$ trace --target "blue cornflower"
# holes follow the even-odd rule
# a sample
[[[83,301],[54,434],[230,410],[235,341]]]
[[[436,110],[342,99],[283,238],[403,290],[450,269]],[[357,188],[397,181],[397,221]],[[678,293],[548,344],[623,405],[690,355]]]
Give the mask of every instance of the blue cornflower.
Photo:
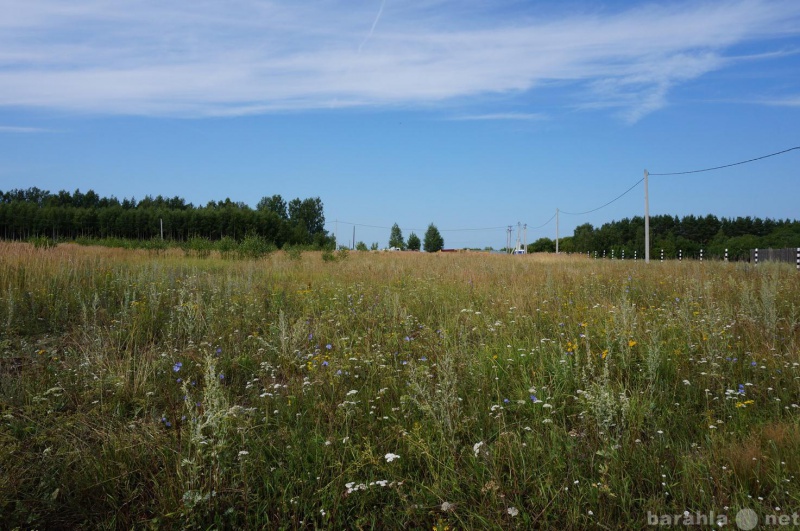
[[[538,398],[534,395],[530,395],[530,398],[533,403],[535,403],[539,402]]]
[[[504,403],[508,403],[510,402],[509,399],[505,398],[503,401]]]
[[[326,344],[326,348],[327,350],[331,350],[333,348],[332,345],[333,344],[328,343],[330,344]]]
[[[738,387],[738,394],[743,395],[745,394],[745,387],[743,384],[739,384]]]
[[[176,362],[173,367],[173,371],[175,372],[179,372],[182,367],[182,362]]]
[[[221,373],[219,376],[220,381],[221,380],[224,380],[225,377],[224,374]]]
[[[322,364],[322,366],[327,367],[329,364],[329,362],[327,361],[323,361]]]

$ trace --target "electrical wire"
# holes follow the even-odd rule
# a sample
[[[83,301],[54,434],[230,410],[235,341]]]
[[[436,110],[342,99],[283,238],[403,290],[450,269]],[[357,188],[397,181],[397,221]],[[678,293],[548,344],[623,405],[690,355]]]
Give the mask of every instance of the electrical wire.
[[[456,232],[479,231],[488,231],[505,229],[507,226],[502,226],[498,227],[473,228],[451,229],[437,229],[441,232]],[[339,220],[335,220],[337,221],[325,223],[329,226],[335,223],[341,223],[343,224],[361,227],[391,230],[392,227],[370,225],[350,222]],[[422,229],[408,228],[401,228],[401,230],[408,231],[418,231],[422,232]]]
[[[800,149],[800,145],[785,150],[734,163],[713,167],[695,170],[676,172],[668,172],[654,173],[648,172],[648,176],[668,176],[692,174],[712,171],[744,164],[776,156]],[[595,212],[612,204],[626,195],[645,180],[642,178],[621,194],[610,201],[600,206],[583,212],[571,212],[560,210],[543,224],[536,227],[527,227],[532,230],[536,230],[544,227],[550,223],[556,216],[559,213],[576,216],[583,215]],[[498,227],[474,228],[448,229],[440,229],[440,232],[456,232],[505,230],[508,226],[502,226]],[[370,228],[391,230],[391,227],[370,225],[337,220],[336,223],[342,223],[348,225]],[[422,232],[422,229],[416,229],[404,228],[405,231],[417,231]],[[330,221],[325,225],[331,225]]]
[[[615,198],[608,202],[596,208],[587,211],[581,212],[576,213],[563,211],[559,210],[559,212],[564,214],[571,215],[582,215],[594,212],[603,208],[613,203],[621,198],[627,194],[635,188],[644,181],[644,177],[638,181],[632,186],[624,192]]]
[[[705,172],[721,169],[744,164],[783,154],[795,150],[800,149],[800,146],[796,146],[785,150],[747,160],[725,165],[702,169],[696,170],[678,172],[660,173],[652,173],[648,172],[649,175],[654,176],[662,176],[681,175]]]
[[[547,220],[544,224],[534,227],[527,227],[532,230],[536,230],[544,227],[550,223],[556,216],[556,214],[553,214],[553,216]]]

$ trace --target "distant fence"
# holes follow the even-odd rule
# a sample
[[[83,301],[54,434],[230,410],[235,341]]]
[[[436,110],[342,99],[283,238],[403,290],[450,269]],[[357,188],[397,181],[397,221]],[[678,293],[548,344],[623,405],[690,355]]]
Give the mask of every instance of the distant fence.
[[[771,261],[774,262],[783,262],[796,264],[800,269],[800,248],[784,248],[782,249],[754,249],[750,251],[750,262],[755,263]]]

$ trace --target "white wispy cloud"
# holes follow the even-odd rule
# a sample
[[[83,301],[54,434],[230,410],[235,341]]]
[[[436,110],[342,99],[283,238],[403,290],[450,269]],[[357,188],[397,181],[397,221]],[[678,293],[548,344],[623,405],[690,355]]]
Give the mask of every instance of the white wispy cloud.
[[[322,0],[305,3],[256,0],[178,0],[171,2],[152,0],[0,0],[0,107],[28,107],[97,113],[190,116],[242,115],[297,109],[426,104],[462,97],[530,92],[530,101],[535,105],[538,86],[555,81],[569,84],[577,108],[611,108],[631,122],[666,105],[671,88],[736,62],[726,52],[744,43],[800,34],[800,3],[793,0],[739,0],[653,4],[616,12],[550,13],[546,16],[522,13],[502,0],[493,3],[440,0],[407,0],[403,2]]]
[[[474,121],[497,120],[526,121],[540,121],[548,119],[546,115],[541,113],[489,113],[485,114],[465,115],[450,118],[450,120],[457,121]]]
[[[14,126],[8,126],[0,125],[0,133],[32,134],[33,133],[47,133],[52,132],[52,130],[41,128],[34,127]]]
[[[764,100],[759,102],[765,105],[775,106],[792,107],[800,107],[800,95],[797,96],[784,98]]]

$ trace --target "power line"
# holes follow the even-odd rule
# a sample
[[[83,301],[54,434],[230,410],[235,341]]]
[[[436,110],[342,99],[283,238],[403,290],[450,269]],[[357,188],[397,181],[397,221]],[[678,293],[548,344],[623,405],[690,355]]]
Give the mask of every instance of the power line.
[[[638,181],[632,186],[624,192],[615,198],[608,202],[596,208],[587,211],[575,213],[571,212],[567,212],[562,210],[560,212],[564,214],[573,215],[582,215],[594,212],[603,208],[613,203],[621,198],[627,194],[631,191],[641,183],[643,182],[644,178],[643,178]]]
[[[487,231],[505,229],[507,226],[502,226],[498,227],[471,228],[449,229],[437,229],[441,232],[456,232],[479,231]],[[369,225],[338,220],[336,222],[350,225],[369,228],[382,229],[391,230],[392,227]],[[408,231],[417,231],[422,232],[422,229],[410,228],[401,228],[401,230]],[[330,222],[327,223],[329,226]]]
[[[681,175],[705,172],[721,169],[744,164],[783,154],[795,150],[800,149],[800,146],[796,146],[785,150],[754,158],[730,164],[708,168],[688,171],[663,173],[653,173],[649,172],[649,175],[654,176],[662,176]]]
[[[712,171],[744,164],[784,154],[796,150],[800,149],[800,145],[781,151],[746,160],[724,165],[695,170],[676,172],[648,173],[649,176],[667,176],[691,174]],[[644,178],[639,180],[617,197],[598,207],[582,212],[571,212],[559,210],[543,224],[535,227],[527,227],[532,230],[536,230],[544,227],[557,217],[559,212],[568,215],[578,216],[593,213],[608,206],[622,198],[644,181]],[[442,232],[473,232],[486,231],[505,230],[508,226],[499,226],[497,227],[471,228],[447,229],[438,229]],[[378,229],[390,230],[392,227],[355,223],[344,221],[337,222],[355,226]],[[423,229],[403,228],[404,231],[414,231],[423,232]]]
[[[532,230],[536,230],[542,228],[550,223],[556,216],[556,214],[553,215],[553,216],[548,219],[545,223],[536,227],[528,227],[528,229]]]

